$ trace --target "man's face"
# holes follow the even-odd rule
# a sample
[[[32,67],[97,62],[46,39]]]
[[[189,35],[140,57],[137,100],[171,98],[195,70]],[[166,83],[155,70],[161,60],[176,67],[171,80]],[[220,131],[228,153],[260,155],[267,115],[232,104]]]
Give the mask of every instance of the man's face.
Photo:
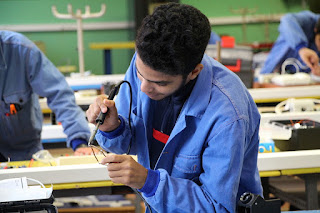
[[[189,79],[183,79],[183,76],[181,75],[174,76],[170,75],[151,69],[149,66],[145,65],[138,55],[137,54],[136,63],[137,75],[139,79],[141,82],[141,91],[145,93],[150,99],[157,100],[161,100],[167,97],[175,92],[189,81]]]
[[[320,50],[320,34],[316,34],[315,37],[315,43],[318,50],[319,52]]]

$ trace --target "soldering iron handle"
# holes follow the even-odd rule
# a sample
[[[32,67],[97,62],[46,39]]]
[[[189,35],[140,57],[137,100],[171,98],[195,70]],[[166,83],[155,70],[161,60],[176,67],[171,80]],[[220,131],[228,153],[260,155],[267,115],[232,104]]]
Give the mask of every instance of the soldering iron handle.
[[[119,84],[114,87],[112,89],[108,97],[108,100],[113,100],[116,94],[117,94],[120,87],[120,84]],[[100,112],[97,118],[96,119],[96,123],[99,123],[100,125],[103,124],[104,121],[107,114],[107,112],[105,113]]]
[[[115,88],[114,86],[110,92],[109,96],[108,97],[109,100],[113,100],[116,94],[117,94],[120,87],[120,84],[116,85]]]

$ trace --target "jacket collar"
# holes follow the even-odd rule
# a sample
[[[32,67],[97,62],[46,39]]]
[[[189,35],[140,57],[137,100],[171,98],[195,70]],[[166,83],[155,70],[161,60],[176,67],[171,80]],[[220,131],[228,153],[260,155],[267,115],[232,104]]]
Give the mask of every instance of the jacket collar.
[[[194,86],[189,98],[187,99],[183,110],[186,110],[186,115],[201,118],[207,107],[208,106],[211,94],[212,86],[212,74],[211,70],[208,66],[209,62],[208,61],[208,56],[205,55],[203,61],[202,59],[202,63],[204,66],[203,70],[200,73],[196,82],[195,86]],[[193,107],[196,103],[197,107]]]
[[[167,145],[172,141],[175,136],[183,130],[186,126],[186,116],[192,116],[200,119],[203,115],[207,108],[209,104],[211,94],[212,86],[212,73],[209,64],[209,57],[205,56],[202,62],[204,66],[204,68],[200,73],[191,93],[189,98],[186,101],[182,109],[181,110],[179,118],[178,116],[177,122],[170,135]],[[181,115],[184,115],[183,118]]]

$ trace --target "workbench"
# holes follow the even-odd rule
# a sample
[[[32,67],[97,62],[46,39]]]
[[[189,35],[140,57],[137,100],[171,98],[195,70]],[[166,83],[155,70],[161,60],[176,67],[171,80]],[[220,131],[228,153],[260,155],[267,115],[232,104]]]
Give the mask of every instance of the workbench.
[[[320,85],[310,85],[308,86],[296,86],[284,87],[264,88],[260,88],[248,89],[248,90],[255,102],[256,103],[262,103],[279,102],[283,101],[289,98],[320,98]]]
[[[286,201],[290,203],[295,203],[298,208],[305,209],[319,209],[319,205],[318,202],[319,200],[317,188],[317,183],[320,178],[320,150],[303,150],[299,151],[276,152],[272,153],[263,153],[258,155],[258,166],[261,177],[264,183],[265,197],[268,197],[268,192],[274,194],[282,200]],[[304,200],[295,197],[275,187],[269,186],[268,182],[268,178],[273,177],[279,177],[281,176],[298,176],[304,180],[305,184],[305,191],[306,199]]]
[[[0,170],[0,179],[4,179],[24,176],[38,180],[47,186],[53,185],[54,195],[58,197],[86,195],[101,194],[106,194],[133,193],[130,188],[122,185],[113,183],[108,175],[108,172],[105,166],[97,163],[91,164],[69,165],[58,166],[10,169],[4,169]],[[319,179],[320,169],[320,150],[305,150],[303,151],[277,152],[275,153],[262,153],[258,155],[258,166],[261,178],[266,178],[283,176],[298,175],[304,178],[306,187],[306,201],[299,201],[304,209],[318,209],[318,196],[316,184]],[[279,198],[285,200],[289,200],[280,194]],[[271,190],[272,193],[277,192],[272,189]],[[280,193],[276,194],[277,197]]]

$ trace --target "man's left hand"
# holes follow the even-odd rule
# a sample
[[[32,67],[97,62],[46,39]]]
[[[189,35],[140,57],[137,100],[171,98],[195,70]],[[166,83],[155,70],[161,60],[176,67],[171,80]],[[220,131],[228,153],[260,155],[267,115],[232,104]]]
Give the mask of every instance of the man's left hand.
[[[131,156],[127,155],[118,155],[110,154],[108,155],[102,159],[101,164],[106,165],[107,163],[107,168],[111,179],[114,183],[118,183],[123,184],[129,186],[133,188],[140,189],[144,186],[147,177],[148,171],[148,170],[132,158]]]

